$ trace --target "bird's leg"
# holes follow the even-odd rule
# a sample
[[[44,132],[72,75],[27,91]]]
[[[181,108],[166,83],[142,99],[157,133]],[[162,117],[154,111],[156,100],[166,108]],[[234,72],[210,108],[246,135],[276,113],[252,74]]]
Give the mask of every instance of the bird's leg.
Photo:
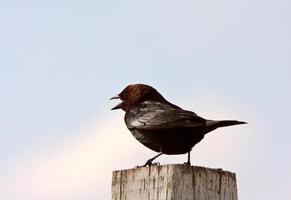
[[[190,151],[186,154],[188,154],[187,157],[187,159],[188,157],[187,162],[183,163],[186,165],[187,165],[191,166],[190,157]]]
[[[158,154],[152,158],[148,160],[147,161],[142,167],[144,167],[148,165],[152,165],[152,161],[163,154],[161,151],[159,154]]]

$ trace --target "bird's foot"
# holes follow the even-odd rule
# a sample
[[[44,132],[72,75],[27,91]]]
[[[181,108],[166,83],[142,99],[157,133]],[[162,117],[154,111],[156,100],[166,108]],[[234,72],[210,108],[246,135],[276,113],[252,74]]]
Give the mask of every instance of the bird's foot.
[[[158,162],[153,163],[151,162],[146,162],[145,164],[140,166],[138,165],[133,168],[136,169],[143,167],[152,166],[160,166],[160,163]]]
[[[182,164],[189,166],[191,166],[191,163],[189,162],[185,162]]]
[[[139,167],[143,167],[155,165],[156,166],[160,166],[160,163],[156,162],[158,163],[152,163],[153,161],[154,160],[158,157],[164,153],[161,152],[152,158],[148,160],[147,160],[145,164],[141,166],[137,166]]]
[[[155,159],[150,159],[148,160],[147,160],[145,164],[141,166],[144,167],[153,165],[152,161]]]
[[[152,166],[160,166],[160,163],[159,162],[156,162],[152,163],[145,164],[141,167]]]
[[[152,159],[149,160],[143,165],[140,167],[153,166],[160,166],[160,163],[158,162],[154,162],[153,164]]]

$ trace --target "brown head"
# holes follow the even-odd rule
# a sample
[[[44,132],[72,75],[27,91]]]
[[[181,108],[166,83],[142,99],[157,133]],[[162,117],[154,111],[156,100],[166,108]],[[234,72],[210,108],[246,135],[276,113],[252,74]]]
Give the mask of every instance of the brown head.
[[[123,102],[120,103],[116,106],[112,108],[112,110],[119,109],[126,111],[132,107],[142,102],[149,100],[159,101],[163,102],[167,102],[164,98],[157,90],[152,87],[148,85],[142,84],[131,84],[133,85],[128,85],[121,93],[116,96],[115,96],[110,99],[119,99]]]

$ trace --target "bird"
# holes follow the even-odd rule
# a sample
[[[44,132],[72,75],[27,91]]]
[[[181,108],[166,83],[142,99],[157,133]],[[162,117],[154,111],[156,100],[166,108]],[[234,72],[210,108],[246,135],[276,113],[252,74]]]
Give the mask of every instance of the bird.
[[[243,121],[231,120],[211,120],[203,118],[191,111],[185,110],[165,99],[156,89],[149,85],[139,83],[137,84],[131,84],[127,86],[117,95],[109,99],[119,99],[122,101],[110,110],[120,109],[125,111],[124,121],[128,129],[137,140],[146,147],[158,153],[157,155],[147,160],[143,166],[152,165],[154,160],[158,157],[164,154],[169,155],[188,154],[186,165],[191,165],[190,157],[190,153],[193,147],[203,139],[206,134],[218,128],[223,127],[242,124],[247,124]]]

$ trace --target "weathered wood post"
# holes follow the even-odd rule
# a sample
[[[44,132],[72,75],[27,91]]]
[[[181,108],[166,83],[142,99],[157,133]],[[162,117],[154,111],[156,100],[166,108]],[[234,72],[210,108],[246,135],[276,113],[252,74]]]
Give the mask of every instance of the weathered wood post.
[[[221,169],[213,169],[201,167],[182,165],[173,164],[171,165],[155,166],[144,167],[133,169],[113,171],[112,180],[112,200],[237,200],[237,190],[236,177],[234,173],[228,172]]]

